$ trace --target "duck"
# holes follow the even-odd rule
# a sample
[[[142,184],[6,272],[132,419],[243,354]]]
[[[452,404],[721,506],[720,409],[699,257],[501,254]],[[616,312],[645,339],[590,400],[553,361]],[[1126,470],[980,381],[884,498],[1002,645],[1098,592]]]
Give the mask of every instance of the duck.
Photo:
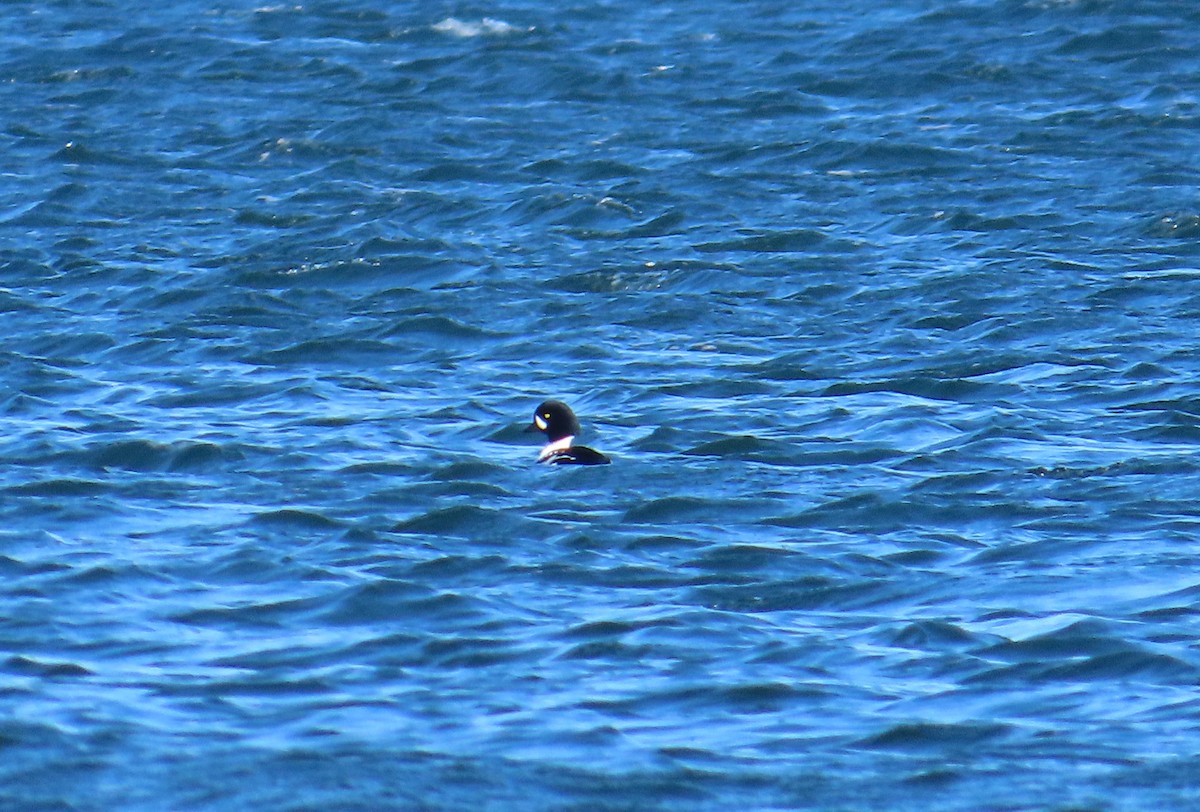
[[[540,431],[546,435],[548,442],[541,451],[537,459],[537,463],[551,465],[599,465],[610,464],[611,460],[604,454],[588,447],[573,444],[575,437],[581,433],[581,427],[575,414],[567,404],[558,400],[546,400],[535,410],[532,423],[527,427],[526,432]]]

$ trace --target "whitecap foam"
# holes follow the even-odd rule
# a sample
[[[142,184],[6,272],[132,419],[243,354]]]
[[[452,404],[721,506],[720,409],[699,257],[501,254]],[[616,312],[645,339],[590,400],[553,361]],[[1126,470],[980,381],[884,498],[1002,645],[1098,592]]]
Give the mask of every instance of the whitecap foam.
[[[449,17],[433,25],[432,29],[438,32],[462,38],[467,38],[490,35],[506,35],[520,31],[518,27],[504,21],[486,17],[474,22],[460,20],[454,17]]]

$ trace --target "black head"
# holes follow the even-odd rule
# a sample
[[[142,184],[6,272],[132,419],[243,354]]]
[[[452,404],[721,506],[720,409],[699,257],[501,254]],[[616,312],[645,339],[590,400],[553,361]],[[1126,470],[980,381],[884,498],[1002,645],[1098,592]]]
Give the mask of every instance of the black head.
[[[533,421],[526,431],[543,431],[551,443],[568,436],[577,436],[581,430],[580,425],[574,413],[565,403],[555,400],[544,401],[535,411]]]

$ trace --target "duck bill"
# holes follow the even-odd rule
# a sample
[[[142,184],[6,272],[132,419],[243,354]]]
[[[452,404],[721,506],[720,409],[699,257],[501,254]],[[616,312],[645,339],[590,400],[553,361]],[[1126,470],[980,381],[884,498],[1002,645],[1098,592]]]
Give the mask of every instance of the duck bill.
[[[532,422],[523,430],[525,434],[526,433],[539,432],[543,430],[538,426],[536,422]]]

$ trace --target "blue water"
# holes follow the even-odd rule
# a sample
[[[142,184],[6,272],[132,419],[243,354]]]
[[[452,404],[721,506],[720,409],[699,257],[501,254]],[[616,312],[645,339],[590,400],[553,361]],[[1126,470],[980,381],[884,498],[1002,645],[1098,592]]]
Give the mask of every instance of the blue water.
[[[1200,37],[1200,9],[1166,0],[898,0],[894,2],[605,2],[166,4],[12,0],[0,13],[0,808],[19,810],[627,809],[1162,810],[1200,806]],[[537,468],[537,439],[520,431],[544,397],[564,398],[581,414],[585,442],[614,458],[606,468]]]

